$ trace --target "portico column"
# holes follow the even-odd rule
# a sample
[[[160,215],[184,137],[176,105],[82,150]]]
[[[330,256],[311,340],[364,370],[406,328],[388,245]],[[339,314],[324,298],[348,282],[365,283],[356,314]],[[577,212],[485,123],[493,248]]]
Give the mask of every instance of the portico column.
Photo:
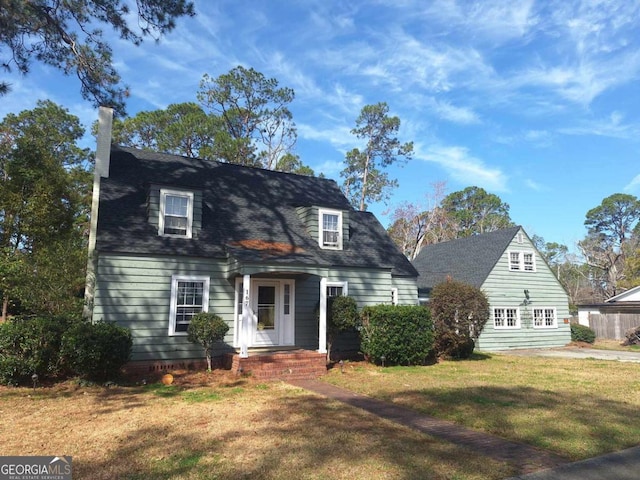
[[[242,289],[242,321],[240,335],[240,358],[248,358],[248,350],[251,334],[251,316],[252,314],[250,306],[250,283],[251,277],[247,274],[243,276]]]
[[[319,344],[318,353],[327,353],[326,337],[327,327],[327,312],[326,308],[327,304],[327,278],[322,277],[320,281],[319,304],[319,339],[318,346]]]

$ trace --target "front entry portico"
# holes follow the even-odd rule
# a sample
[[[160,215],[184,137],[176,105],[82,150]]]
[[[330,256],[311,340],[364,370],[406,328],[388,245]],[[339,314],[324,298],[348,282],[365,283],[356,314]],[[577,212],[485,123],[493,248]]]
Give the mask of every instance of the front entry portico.
[[[234,347],[239,349],[240,357],[246,359],[249,355],[249,348],[261,348],[292,347],[296,345],[296,280],[280,272],[279,276],[266,274],[253,276],[246,274],[235,279]],[[326,354],[326,278],[320,277],[318,293],[313,303],[317,302],[320,307],[316,317],[318,330],[318,352]],[[306,313],[303,318],[305,322],[313,321],[312,306],[307,292]],[[301,345],[310,345],[306,342]]]

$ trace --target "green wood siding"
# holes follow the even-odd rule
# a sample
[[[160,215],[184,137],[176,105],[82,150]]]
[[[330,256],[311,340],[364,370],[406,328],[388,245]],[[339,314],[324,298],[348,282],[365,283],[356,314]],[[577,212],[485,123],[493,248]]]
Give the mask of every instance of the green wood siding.
[[[562,346],[570,342],[570,325],[563,320],[570,318],[567,294],[529,239],[523,233],[523,243],[518,243],[516,236],[481,287],[488,297],[492,311],[494,307],[516,307],[520,308],[521,322],[520,329],[494,329],[493,318],[488,321],[480,337],[477,348],[485,351],[519,348],[528,348]],[[532,251],[535,256],[536,272],[509,271],[509,251]],[[534,328],[532,318],[533,308],[556,307],[557,328]],[[524,305],[525,289],[529,291],[531,305]]]
[[[226,280],[226,266],[224,262],[210,259],[169,257],[163,258],[101,254],[98,264],[94,312],[94,319],[115,322],[131,329],[134,340],[132,361],[185,359],[203,357],[202,348],[189,343],[185,336],[168,336],[172,275],[193,275],[210,277],[209,311],[218,314],[231,326],[224,341],[232,346],[233,338],[234,289],[232,284]]]
[[[221,316],[231,327],[225,339],[227,350],[233,347],[234,329],[235,276],[230,274],[226,261],[221,260],[185,257],[171,257],[161,258],[148,256],[101,254],[98,263],[94,315],[94,321],[112,321],[131,329],[134,340],[132,361],[189,359],[203,357],[202,349],[188,342],[185,336],[168,336],[172,275],[204,276],[210,278],[209,311]],[[317,315],[321,276],[326,276],[329,282],[348,282],[348,294],[357,301],[359,307],[391,302],[391,287],[398,288],[399,304],[417,304],[417,292],[415,279],[398,277],[392,278],[388,270],[370,269],[347,269],[311,270],[306,274],[292,274],[271,272],[272,268],[262,266],[262,274],[253,274],[251,279],[276,277],[295,279],[295,345],[309,349],[318,349],[318,319]]]

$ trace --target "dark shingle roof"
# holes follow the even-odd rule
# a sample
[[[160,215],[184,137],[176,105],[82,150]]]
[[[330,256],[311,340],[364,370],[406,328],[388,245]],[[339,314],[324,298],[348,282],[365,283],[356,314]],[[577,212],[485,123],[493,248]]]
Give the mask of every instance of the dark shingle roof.
[[[488,233],[430,245],[424,247],[412,263],[419,273],[418,282],[419,290],[427,291],[448,278],[469,284],[479,288],[485,280],[509,245],[521,227],[517,226]]]
[[[102,179],[98,225],[97,246],[99,250],[127,253],[213,257],[231,256],[241,261],[285,264],[390,268],[394,274],[416,276],[417,272],[391,241],[384,229],[372,214],[353,210],[334,180],[304,176],[121,147],[112,147],[109,178]],[[148,222],[147,197],[150,184],[202,191],[202,227],[193,239],[176,238],[159,236],[156,228]],[[321,249],[296,211],[296,207],[317,206],[349,211],[350,239],[342,251]]]

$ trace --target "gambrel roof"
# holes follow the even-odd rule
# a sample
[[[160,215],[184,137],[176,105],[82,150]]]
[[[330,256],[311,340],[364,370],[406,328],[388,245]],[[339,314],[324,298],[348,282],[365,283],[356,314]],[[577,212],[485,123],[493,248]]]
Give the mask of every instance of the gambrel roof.
[[[419,291],[428,291],[448,278],[475,286],[480,288],[503,254],[513,239],[520,230],[520,225],[509,228],[426,246],[421,251],[412,263],[419,273],[418,282]]]
[[[114,146],[111,151],[109,177],[102,179],[98,222],[97,247],[99,251],[142,254],[212,257],[230,257],[241,262],[287,265],[303,265],[388,268],[396,275],[417,276],[415,269],[394,244],[382,226],[371,213],[354,211],[334,180],[285,173],[218,162]],[[158,235],[158,228],[149,223],[149,192],[152,185],[201,192],[202,203],[201,226],[192,238],[177,238]],[[321,249],[299,212],[306,207],[319,207],[343,211],[348,221],[348,240],[341,250]]]

